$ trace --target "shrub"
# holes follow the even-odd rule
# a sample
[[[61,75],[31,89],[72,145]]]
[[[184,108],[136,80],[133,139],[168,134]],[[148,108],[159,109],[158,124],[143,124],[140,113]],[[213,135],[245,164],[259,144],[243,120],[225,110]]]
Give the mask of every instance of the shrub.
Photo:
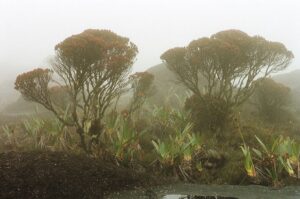
[[[230,110],[228,108],[225,104],[225,101],[221,100],[217,98],[210,98],[209,96],[205,96],[206,101],[210,103],[204,103],[200,100],[194,95],[192,96],[186,100],[185,105],[185,109],[191,112],[191,119],[193,122],[197,131],[204,131],[208,130],[215,131],[218,129],[223,129],[226,125],[227,122],[228,124],[230,113],[229,115]]]

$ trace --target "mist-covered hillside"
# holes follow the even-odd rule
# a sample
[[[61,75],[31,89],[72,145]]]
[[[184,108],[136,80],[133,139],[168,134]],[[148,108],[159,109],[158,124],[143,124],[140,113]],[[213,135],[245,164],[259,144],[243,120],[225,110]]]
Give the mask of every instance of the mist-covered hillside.
[[[151,67],[146,71],[154,75],[155,94],[150,98],[149,102],[160,105],[168,103],[174,104],[178,103],[177,96],[182,98],[186,96],[189,91],[181,85],[176,79],[175,75],[167,68],[165,64],[162,63]],[[43,110],[41,107],[36,105],[36,104],[25,101],[14,88],[14,84],[13,80],[9,81],[5,81],[0,84],[0,110],[4,114],[15,114],[27,112],[32,112],[36,111],[37,106],[39,110]],[[300,70],[296,70],[291,72],[282,74],[274,75],[272,78],[276,81],[284,84],[291,88],[292,96],[293,100],[292,101],[294,106],[300,107]],[[122,104],[128,104],[129,100],[128,95],[122,99],[126,101]]]
[[[179,95],[183,95],[188,91],[178,83],[174,74],[167,68],[165,64],[159,64],[148,69],[147,71],[151,73],[155,76],[155,80],[154,81],[157,88],[157,92],[155,96],[154,97],[158,99],[162,99],[167,94],[171,94],[176,93]],[[288,73],[278,74],[274,75],[272,78],[276,81],[290,87],[292,95],[292,102],[294,106],[300,107],[300,70],[296,70]]]
[[[277,75],[273,77],[273,79],[288,86],[292,89],[300,89],[300,70],[295,70],[290,72]]]
[[[14,102],[18,99],[19,95],[17,91],[14,88],[14,83],[13,79],[8,79],[10,80],[2,81],[0,83],[0,111],[1,111],[8,105]]]
[[[154,79],[155,93],[150,99],[150,103],[151,102],[155,104],[163,104],[173,102],[173,104],[176,103],[176,99],[173,98],[177,96],[180,97],[187,95],[188,90],[181,85],[177,80],[175,75],[167,68],[165,64],[161,63],[163,64],[156,65],[148,69],[147,72],[148,72],[154,75]]]
[[[291,72],[277,75],[273,77],[274,80],[283,84],[287,86],[291,89],[292,97],[292,104],[300,109],[300,70],[296,70]]]

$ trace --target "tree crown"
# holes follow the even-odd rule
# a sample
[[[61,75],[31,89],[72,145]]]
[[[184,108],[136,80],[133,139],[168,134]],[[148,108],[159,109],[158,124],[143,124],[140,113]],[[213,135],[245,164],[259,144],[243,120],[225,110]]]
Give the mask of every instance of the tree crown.
[[[218,96],[230,104],[240,104],[246,100],[253,91],[253,82],[260,74],[265,77],[272,73],[285,69],[290,63],[293,58],[293,53],[287,49],[284,45],[278,42],[268,41],[262,37],[258,36],[251,36],[239,30],[226,30],[214,34],[210,37],[206,37],[195,40],[189,43],[188,47],[179,47],[171,49],[162,54],[161,59],[166,62],[169,69],[175,73],[180,81],[197,96],[203,99],[203,95],[214,96]],[[207,85],[199,85],[201,77],[207,81]]]

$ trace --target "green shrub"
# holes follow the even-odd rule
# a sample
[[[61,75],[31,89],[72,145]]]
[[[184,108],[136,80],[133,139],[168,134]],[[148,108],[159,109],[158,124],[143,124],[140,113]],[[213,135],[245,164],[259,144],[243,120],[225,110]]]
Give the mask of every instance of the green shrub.
[[[105,133],[101,137],[101,141],[105,146],[105,150],[108,150],[110,154],[114,156],[118,163],[124,163],[126,164],[132,161],[138,155],[141,150],[140,139],[144,135],[145,131],[141,132],[136,131],[131,125],[129,120],[120,115],[114,115],[114,117],[109,120],[106,126]]]
[[[227,123],[232,113],[228,108],[225,101],[223,101],[217,98],[212,98],[208,96],[204,96],[205,102],[202,101],[194,95],[192,96],[186,100],[185,105],[185,109],[190,111],[191,113],[191,119],[193,122],[197,131],[205,131],[209,130],[214,132],[219,129],[223,130]]]
[[[288,137],[278,136],[273,142],[271,146],[265,145],[257,136],[256,138],[260,148],[251,148],[246,145],[242,146],[242,150],[245,157],[244,165],[248,175],[253,178],[260,183],[272,184],[274,186],[278,186],[282,185],[284,178],[290,177],[295,178],[300,178],[299,162],[300,162],[300,144],[294,140]]]

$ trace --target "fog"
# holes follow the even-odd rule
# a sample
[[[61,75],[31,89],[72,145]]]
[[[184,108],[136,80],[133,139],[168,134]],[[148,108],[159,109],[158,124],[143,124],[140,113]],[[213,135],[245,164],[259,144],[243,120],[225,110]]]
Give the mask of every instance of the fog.
[[[285,44],[294,53],[295,58],[288,71],[300,69],[300,47],[299,43],[300,27],[300,2],[296,0],[197,0],[182,1],[178,0],[153,0],[149,1],[133,0],[52,0],[0,0],[0,82],[12,77],[16,74],[40,66],[47,66],[49,58],[53,55],[55,45],[70,35],[79,33],[88,28],[103,29],[109,29],[123,36],[129,37],[139,48],[139,52],[133,71],[141,71],[160,63],[160,55],[166,50],[172,47],[187,45],[191,40],[210,35],[219,31],[227,29],[239,29],[251,35],[260,35],[269,40],[279,41]]]
[[[300,198],[300,0],[0,0],[0,198],[45,199],[61,198],[118,199],[150,198],[163,199],[232,198],[249,199],[254,198],[291,199]],[[40,68],[50,68],[52,63],[53,71]],[[130,42],[122,37],[130,38]]]

